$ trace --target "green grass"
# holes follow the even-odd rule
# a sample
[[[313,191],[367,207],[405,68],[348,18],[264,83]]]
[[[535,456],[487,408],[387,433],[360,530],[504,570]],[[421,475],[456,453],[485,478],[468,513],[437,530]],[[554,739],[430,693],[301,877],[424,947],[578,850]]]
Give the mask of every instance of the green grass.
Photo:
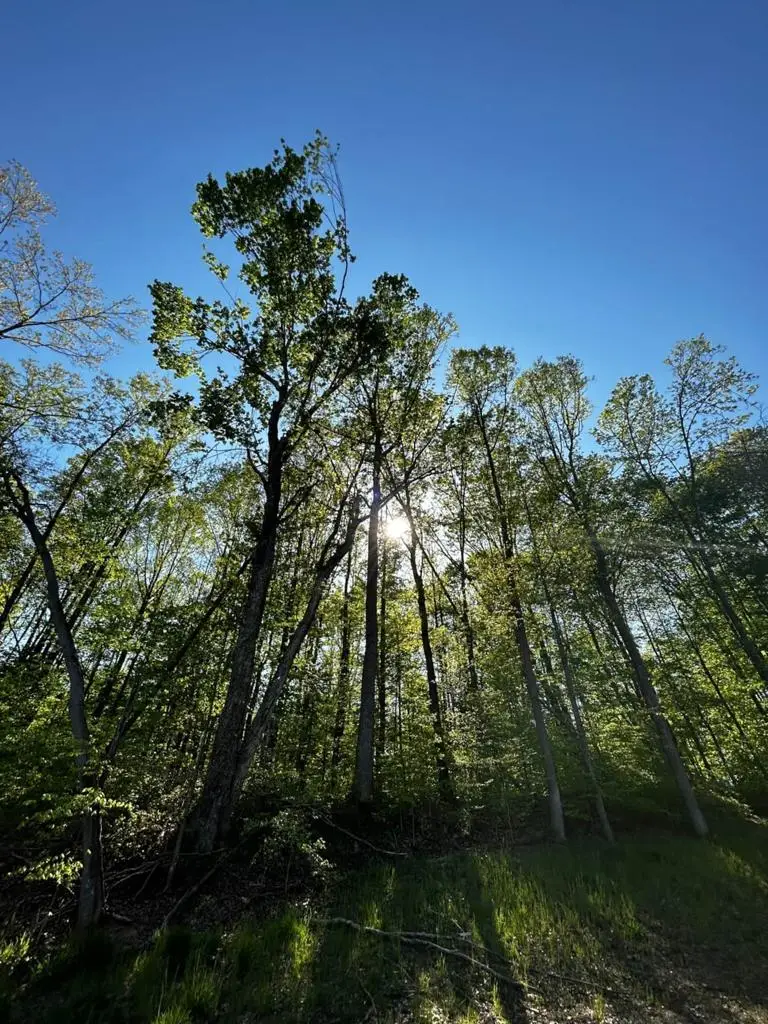
[[[654,1020],[693,1019],[682,1015],[695,1003],[701,1020],[746,1021],[768,1020],[768,932],[768,831],[759,824],[738,824],[708,843],[682,837],[640,838],[610,849],[595,841],[503,852],[466,853],[443,858],[416,858],[371,866],[342,879],[324,911],[292,911],[267,921],[242,921],[231,932],[217,935],[175,928],[158,938],[150,950],[138,954],[116,948],[108,936],[98,934],[68,948],[17,993],[10,1020],[58,1024],[71,1021],[113,1024],[189,1024],[212,1021],[238,1022],[399,1020],[431,1021],[530,1020],[538,1007],[577,1020]],[[508,971],[501,958],[511,962],[515,980],[531,987],[525,1008],[516,989],[453,957],[338,926],[322,925],[320,918],[338,916],[389,931],[417,931],[441,934],[440,944],[468,950],[455,939],[460,930],[493,953],[497,970]]]

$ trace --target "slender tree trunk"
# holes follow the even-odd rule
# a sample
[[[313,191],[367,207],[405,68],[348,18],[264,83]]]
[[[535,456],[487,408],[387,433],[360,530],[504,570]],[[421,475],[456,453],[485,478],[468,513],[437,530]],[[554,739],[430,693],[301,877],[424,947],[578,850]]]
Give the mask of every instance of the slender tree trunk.
[[[258,709],[248,726],[240,750],[233,785],[233,805],[240,793],[252,761],[274,721],[275,708],[283,694],[292,667],[306,637],[315,621],[326,586],[334,571],[353,547],[358,521],[352,514],[345,537],[327,557],[323,559],[317,569],[303,615],[293,631],[268,684]]]
[[[232,814],[236,797],[234,786],[243,735],[246,725],[255,661],[255,654],[262,623],[268,590],[274,569],[281,477],[279,468],[274,471],[271,488],[266,501],[259,539],[252,553],[246,594],[232,657],[229,683],[223,709],[217,724],[211,755],[200,798],[188,824],[187,831],[192,848],[199,853],[210,853],[225,833]]]
[[[614,834],[606,811],[602,789],[590,750],[587,736],[583,721],[568,644],[559,620],[553,597],[545,573],[529,503],[527,497],[520,481],[522,495],[530,532],[534,557],[548,610],[559,658],[565,681],[578,747],[583,764],[591,783],[594,795],[595,807],[605,839],[610,843],[614,843]]]
[[[606,557],[598,538],[590,529],[587,535],[595,558],[596,572],[596,583],[609,616],[621,639],[631,663],[637,685],[655,726],[662,750],[679,791],[695,833],[704,838],[708,833],[708,826],[699,806],[689,777],[675,742],[673,734],[668,722],[661,710],[658,694],[652,682],[650,673],[637,645],[635,638],[619,605],[609,580]]]
[[[553,752],[542,707],[538,682],[536,678],[533,660],[528,640],[522,607],[514,580],[511,586],[510,601],[516,642],[521,658],[524,679],[534,719],[538,742],[544,763],[550,810],[550,824],[554,838],[559,842],[564,842],[566,838],[562,804]]]
[[[546,597],[549,605],[550,615],[557,648],[565,680],[580,753],[594,792],[595,807],[605,839],[609,842],[614,842],[614,835],[605,806],[603,793],[598,774],[592,757],[584,724],[574,675],[567,643],[547,588]]]
[[[314,753],[315,743],[315,708],[317,700],[315,681],[320,650],[320,637],[323,628],[321,616],[317,623],[317,629],[313,638],[314,642],[310,644],[311,653],[309,659],[312,671],[304,680],[304,692],[301,704],[299,738],[294,763],[301,782],[306,783],[305,773]]]
[[[450,774],[449,757],[442,716],[429,625],[428,612],[423,578],[417,560],[417,543],[414,518],[409,503],[406,489],[406,501],[405,510],[410,529],[410,536],[408,547],[411,570],[416,592],[420,624],[420,631],[426,671],[430,712],[434,731],[435,757],[440,795],[445,800],[451,802],[454,798]]]
[[[551,716],[557,723],[564,734],[572,739],[576,739],[576,728],[570,711],[564,700],[555,670],[546,641],[539,630],[539,648],[540,662],[543,667],[543,671],[539,672],[538,679],[541,691],[546,701],[546,706]],[[526,623],[536,622],[536,616],[534,610],[529,605],[526,609]]]
[[[334,722],[332,746],[331,765],[334,773],[338,768],[341,758],[341,745],[344,734],[349,696],[351,639],[350,620],[350,583],[353,556],[351,548],[346,563],[341,614],[341,643],[336,713]]]
[[[387,647],[387,544],[386,539],[382,545],[381,556],[380,629],[379,652],[379,665],[377,679],[378,715],[375,760],[377,765],[382,765],[384,756],[386,739],[386,673],[388,652]]]
[[[539,746],[544,764],[552,833],[556,841],[564,842],[566,838],[562,804],[553,752],[542,707],[540,693],[529,642],[522,605],[513,568],[514,547],[507,517],[507,510],[499,481],[492,449],[489,442],[483,417],[477,409],[474,415],[481,434],[499,516],[508,586],[508,598],[515,639],[521,660],[523,675],[533,716]]]
[[[616,678],[616,670],[612,660],[608,659],[596,631],[595,626],[573,590],[571,591],[580,617],[585,626],[590,637],[591,643],[602,665],[602,678],[606,681],[617,701],[618,712],[630,728],[634,729],[636,724],[630,711],[627,710],[627,701],[629,697],[630,706],[634,706],[639,699],[636,689],[622,691]],[[626,654],[622,646],[620,653],[622,660],[626,660]],[[611,636],[612,640],[616,643],[615,638]]]
[[[27,489],[16,472],[11,471],[6,479],[6,487],[18,517],[27,529],[41,562],[46,581],[48,606],[69,679],[69,712],[72,735],[76,745],[77,787],[79,793],[96,784],[90,769],[90,737],[85,708],[85,680],[74,639],[62,604],[57,573],[45,536],[38,526]],[[80,877],[77,920],[78,928],[85,929],[97,924],[104,908],[104,888],[101,825],[101,813],[96,803],[84,812],[82,822],[82,867]]]
[[[480,687],[476,664],[474,628],[470,618],[466,584],[463,567],[462,565],[460,586],[461,598],[461,618],[465,640],[466,648],[467,667],[470,687],[473,692],[479,691]]]
[[[373,489],[369,520],[365,604],[365,644],[362,673],[355,772],[351,796],[360,807],[370,807],[373,801],[374,767],[374,732],[378,647],[378,604],[379,542],[378,538],[381,491],[381,447],[377,440],[373,466]]]

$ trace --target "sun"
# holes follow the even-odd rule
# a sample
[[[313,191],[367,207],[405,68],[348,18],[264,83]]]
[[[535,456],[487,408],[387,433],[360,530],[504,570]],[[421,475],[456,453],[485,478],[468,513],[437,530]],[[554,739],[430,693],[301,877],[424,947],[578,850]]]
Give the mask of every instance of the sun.
[[[400,540],[404,539],[410,530],[409,524],[407,518],[401,515],[396,515],[386,520],[384,529],[386,536],[392,540]]]

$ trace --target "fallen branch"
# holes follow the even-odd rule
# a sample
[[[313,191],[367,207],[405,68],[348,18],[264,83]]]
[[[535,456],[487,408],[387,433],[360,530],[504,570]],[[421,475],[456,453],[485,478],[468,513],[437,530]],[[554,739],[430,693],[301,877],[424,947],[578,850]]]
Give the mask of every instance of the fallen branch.
[[[327,818],[321,815],[318,816],[320,821],[355,840],[367,846],[376,852],[389,856],[404,857],[408,856],[407,852],[396,851],[384,849],[377,846],[364,838],[357,835]]]
[[[535,991],[531,986],[498,971],[488,965],[461,951],[454,948],[443,946],[432,940],[442,937],[432,933],[387,931],[370,926],[365,926],[349,919],[338,917],[320,919],[318,923],[328,925],[343,925],[359,932],[399,941],[407,944],[424,946],[435,950],[445,955],[460,959],[489,974],[501,981],[522,991]],[[506,965],[512,966],[508,961],[504,961]]]
[[[467,931],[454,919],[449,919],[456,929],[456,933],[450,937],[483,953],[487,956],[498,961],[511,966],[511,962],[502,955],[474,941],[471,937],[471,932]],[[592,988],[585,979],[551,970],[544,970],[528,964],[527,971],[534,974],[567,982],[586,990]],[[415,932],[410,934],[418,936],[422,935],[428,937],[442,937],[437,933],[425,933]],[[614,991],[610,986],[603,986],[601,990],[603,993],[610,994]]]

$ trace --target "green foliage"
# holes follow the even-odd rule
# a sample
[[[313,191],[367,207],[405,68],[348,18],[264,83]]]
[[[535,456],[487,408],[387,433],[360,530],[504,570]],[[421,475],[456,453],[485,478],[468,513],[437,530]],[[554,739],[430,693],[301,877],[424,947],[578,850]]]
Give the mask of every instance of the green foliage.
[[[81,825],[97,808],[103,827],[108,880],[143,863],[163,863],[209,792],[243,795],[231,821],[234,836],[272,812],[271,830],[251,868],[315,890],[336,871],[311,814],[345,800],[358,765],[364,652],[377,640],[374,691],[374,811],[418,839],[421,817],[468,837],[481,821],[516,841],[542,838],[555,777],[574,851],[537,852],[533,862],[492,854],[452,859],[436,882],[436,863],[352,882],[347,913],[372,925],[416,927],[420,915],[438,913],[503,951],[530,977],[565,958],[588,975],[608,955],[608,933],[646,953],[657,920],[667,921],[677,887],[696,942],[715,928],[711,902],[699,896],[717,877],[738,906],[761,891],[744,850],[706,845],[695,871],[686,847],[645,839],[617,852],[579,844],[609,818],[620,842],[642,828],[680,829],[681,774],[705,805],[768,809],[768,455],[752,375],[701,336],[676,344],[661,378],[648,373],[621,380],[595,419],[586,368],[571,354],[521,367],[509,347],[454,348],[443,387],[435,379],[455,321],[424,303],[407,277],[384,272],[354,301],[344,294],[352,256],[336,154],[320,135],[299,151],[284,144],[267,164],[201,182],[193,208],[215,297],[192,297],[174,283],[154,281],[152,344],[165,377],[118,380],[47,362],[0,363],[0,819],[4,878],[24,908],[44,893],[71,893],[90,852],[80,844]],[[358,1013],[406,988],[423,1016],[441,1001],[470,1020],[467,993],[443,963],[408,962],[403,977],[378,955],[379,939],[324,929],[306,916],[291,914],[206,941],[172,932],[130,965],[108,947],[63,953],[60,978],[82,957],[104,962],[71,991],[59,1020],[107,1005],[115,1020],[201,1020],[263,1014]],[[111,316],[126,328],[127,306],[100,307],[86,271],[70,280],[79,328],[26,321],[14,340],[87,363],[105,349]],[[0,175],[0,220],[42,255],[37,228],[52,207],[15,164]],[[20,915],[7,939],[6,965],[32,959],[41,935]],[[334,954],[361,986],[352,995],[328,966]],[[590,993],[594,1015],[610,1018],[608,989]],[[2,250],[2,271],[19,272],[17,243]],[[644,999],[643,981],[620,968],[621,983]],[[375,508],[381,527],[366,542],[365,522]]]

